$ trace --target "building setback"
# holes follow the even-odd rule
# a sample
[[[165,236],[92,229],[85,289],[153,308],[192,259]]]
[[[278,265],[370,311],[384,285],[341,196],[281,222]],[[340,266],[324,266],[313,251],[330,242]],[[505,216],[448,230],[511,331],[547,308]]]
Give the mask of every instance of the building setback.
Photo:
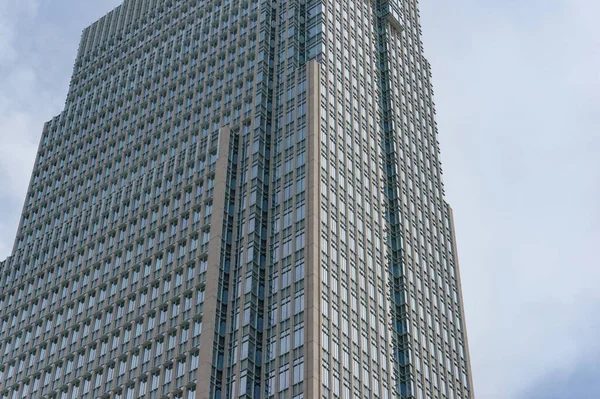
[[[45,124],[13,252],[0,266],[0,398],[171,398],[200,399],[257,398],[403,398],[472,399],[473,392],[451,208],[444,200],[429,64],[423,56],[416,0],[241,0],[128,0],[83,31],[64,112]]]

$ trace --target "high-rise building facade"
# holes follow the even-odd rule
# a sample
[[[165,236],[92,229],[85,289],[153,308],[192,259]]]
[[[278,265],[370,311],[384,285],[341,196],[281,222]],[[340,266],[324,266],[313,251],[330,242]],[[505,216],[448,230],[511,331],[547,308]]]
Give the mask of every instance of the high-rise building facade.
[[[64,111],[45,125],[12,256],[0,265],[0,398],[184,398],[189,399],[268,398],[401,398],[472,399],[473,393],[451,209],[444,200],[429,65],[423,56],[417,0],[247,0],[125,0],[123,4],[84,30]]]

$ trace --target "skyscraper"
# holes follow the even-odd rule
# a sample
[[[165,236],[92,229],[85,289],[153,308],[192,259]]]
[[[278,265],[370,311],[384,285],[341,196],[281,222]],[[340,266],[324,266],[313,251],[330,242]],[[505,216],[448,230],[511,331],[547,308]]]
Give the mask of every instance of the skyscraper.
[[[444,200],[429,65],[423,56],[416,0],[347,1],[337,0],[232,1],[228,0],[127,0],[83,32],[64,111],[45,125],[12,256],[0,265],[0,398],[8,398],[314,398],[473,398],[469,359],[451,209]]]

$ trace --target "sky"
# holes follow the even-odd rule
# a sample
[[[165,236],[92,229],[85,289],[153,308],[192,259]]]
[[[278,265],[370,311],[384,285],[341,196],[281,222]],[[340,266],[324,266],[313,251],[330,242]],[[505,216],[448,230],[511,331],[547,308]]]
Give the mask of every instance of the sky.
[[[454,212],[476,399],[600,399],[600,263],[596,249],[600,247],[600,26],[600,2],[596,0],[420,0],[425,53],[432,65],[446,195]],[[119,4],[121,0],[0,0],[0,260],[10,255],[43,124],[62,110],[82,29]]]

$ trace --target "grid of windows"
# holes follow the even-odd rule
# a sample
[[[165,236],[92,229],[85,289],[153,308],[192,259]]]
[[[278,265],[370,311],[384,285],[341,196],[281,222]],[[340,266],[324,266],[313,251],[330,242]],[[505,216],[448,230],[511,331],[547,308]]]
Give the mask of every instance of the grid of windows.
[[[429,66],[422,56],[416,1],[382,2],[378,4],[334,0],[322,2],[326,17],[323,21],[324,48],[321,73],[320,124],[321,139],[320,162],[321,279],[323,363],[322,372],[323,397],[365,397],[468,398],[472,396],[453,242],[450,209],[443,199],[433,108]]]
[[[12,257],[0,263],[0,397],[97,398],[196,398],[414,398],[465,399],[473,397],[450,206],[444,201],[429,65],[423,56],[416,0],[293,0],[236,2],[231,0],[128,0],[84,31],[64,111],[45,125]]]
[[[204,301],[207,294],[226,287],[226,277],[215,282],[210,272],[228,259],[228,248],[210,237],[219,232],[228,211],[221,206],[232,195],[218,183],[234,183],[236,133],[261,115],[254,107],[260,82],[255,77],[258,51],[242,52],[257,46],[258,3],[214,3],[193,1],[129,0],[84,31],[64,112],[45,125],[12,259],[2,265],[0,356],[0,396],[97,397],[158,397],[180,391],[181,395],[195,396],[202,345],[223,350],[214,336],[203,337],[203,322],[226,317],[216,314],[216,304]],[[219,391],[219,377],[210,378],[211,393]],[[209,384],[199,384],[199,393]],[[225,170],[216,169],[224,160]]]

